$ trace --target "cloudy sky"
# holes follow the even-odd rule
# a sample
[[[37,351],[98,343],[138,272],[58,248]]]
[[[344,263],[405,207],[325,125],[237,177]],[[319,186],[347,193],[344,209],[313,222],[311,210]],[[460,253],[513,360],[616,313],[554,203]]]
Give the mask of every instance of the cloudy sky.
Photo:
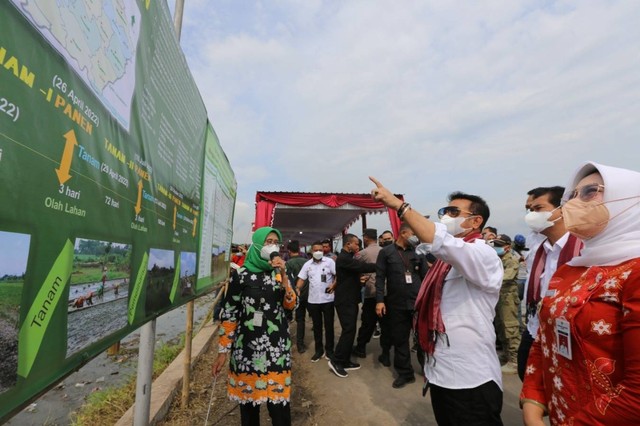
[[[509,234],[528,233],[523,221],[526,192],[536,186],[566,184],[572,171],[586,159],[640,171],[640,1],[402,1],[186,0],[181,43],[215,129],[234,170],[238,184],[234,242],[248,241],[257,190],[288,191],[367,192],[372,188],[367,176],[374,175],[393,191],[402,193],[421,213],[434,215],[450,191],[459,190],[484,196],[492,210],[490,224]],[[389,227],[380,215],[373,223],[380,228]]]

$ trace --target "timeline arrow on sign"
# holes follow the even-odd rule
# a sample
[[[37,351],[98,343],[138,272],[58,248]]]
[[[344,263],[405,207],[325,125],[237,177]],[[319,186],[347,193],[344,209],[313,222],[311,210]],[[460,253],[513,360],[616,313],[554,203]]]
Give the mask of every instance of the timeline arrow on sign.
[[[176,227],[177,210],[177,209],[178,208],[174,205],[173,222],[173,228],[175,231]]]
[[[141,180],[138,183],[138,190],[137,201],[135,207],[135,212],[137,216],[141,211],[142,192],[143,184]]]
[[[55,169],[60,185],[64,184],[66,182],[72,177],[69,173],[71,164],[73,157],[74,149],[78,144],[74,130],[73,129],[64,134],[65,141],[65,145],[62,156],[59,168]]]

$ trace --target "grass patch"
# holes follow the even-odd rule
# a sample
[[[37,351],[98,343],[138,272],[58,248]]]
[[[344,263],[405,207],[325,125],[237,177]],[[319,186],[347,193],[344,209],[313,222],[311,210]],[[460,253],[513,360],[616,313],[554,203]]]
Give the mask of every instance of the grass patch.
[[[19,318],[19,311],[23,286],[22,280],[18,282],[0,282],[0,318],[10,322],[16,326]]]
[[[18,282],[0,282],[0,309],[6,306],[15,307],[20,305],[23,285],[22,281]]]
[[[79,267],[75,266],[72,272],[71,279],[71,285],[98,282],[102,280],[102,272],[101,268],[89,267]],[[110,269],[107,273],[107,280],[121,279],[129,277],[129,272],[120,270]]]
[[[72,415],[71,426],[91,426],[98,425],[115,424],[133,404],[135,400],[136,384],[136,377],[132,376],[125,384],[119,387],[109,388],[95,392],[89,395],[86,402],[77,412]],[[173,360],[177,357],[184,347],[184,334],[182,334],[178,343],[163,343],[155,349],[153,368],[153,379],[160,375]]]

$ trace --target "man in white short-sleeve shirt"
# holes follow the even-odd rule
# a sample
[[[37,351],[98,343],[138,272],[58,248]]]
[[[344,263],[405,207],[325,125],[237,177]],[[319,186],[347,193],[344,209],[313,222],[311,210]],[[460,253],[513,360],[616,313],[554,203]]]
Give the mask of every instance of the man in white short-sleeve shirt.
[[[336,269],[334,259],[324,256],[322,242],[314,242],[312,246],[312,259],[305,263],[299,273],[296,284],[299,288],[303,286],[306,279],[309,283],[308,310],[312,320],[315,345],[315,352],[311,359],[312,362],[316,362],[324,356],[330,360],[334,350],[334,294]],[[325,334],[325,340],[323,348],[323,325]]]

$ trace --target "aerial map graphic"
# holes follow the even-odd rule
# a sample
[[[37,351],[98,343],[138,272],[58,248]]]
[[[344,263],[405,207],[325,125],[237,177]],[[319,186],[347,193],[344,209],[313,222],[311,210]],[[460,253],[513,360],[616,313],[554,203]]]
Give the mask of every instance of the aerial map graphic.
[[[91,89],[114,118],[128,131],[129,127],[132,99],[135,87],[136,49],[140,32],[140,23],[141,15],[135,0],[88,0],[84,1],[60,0],[53,2],[49,0],[11,0],[14,4],[33,25],[62,56]]]

